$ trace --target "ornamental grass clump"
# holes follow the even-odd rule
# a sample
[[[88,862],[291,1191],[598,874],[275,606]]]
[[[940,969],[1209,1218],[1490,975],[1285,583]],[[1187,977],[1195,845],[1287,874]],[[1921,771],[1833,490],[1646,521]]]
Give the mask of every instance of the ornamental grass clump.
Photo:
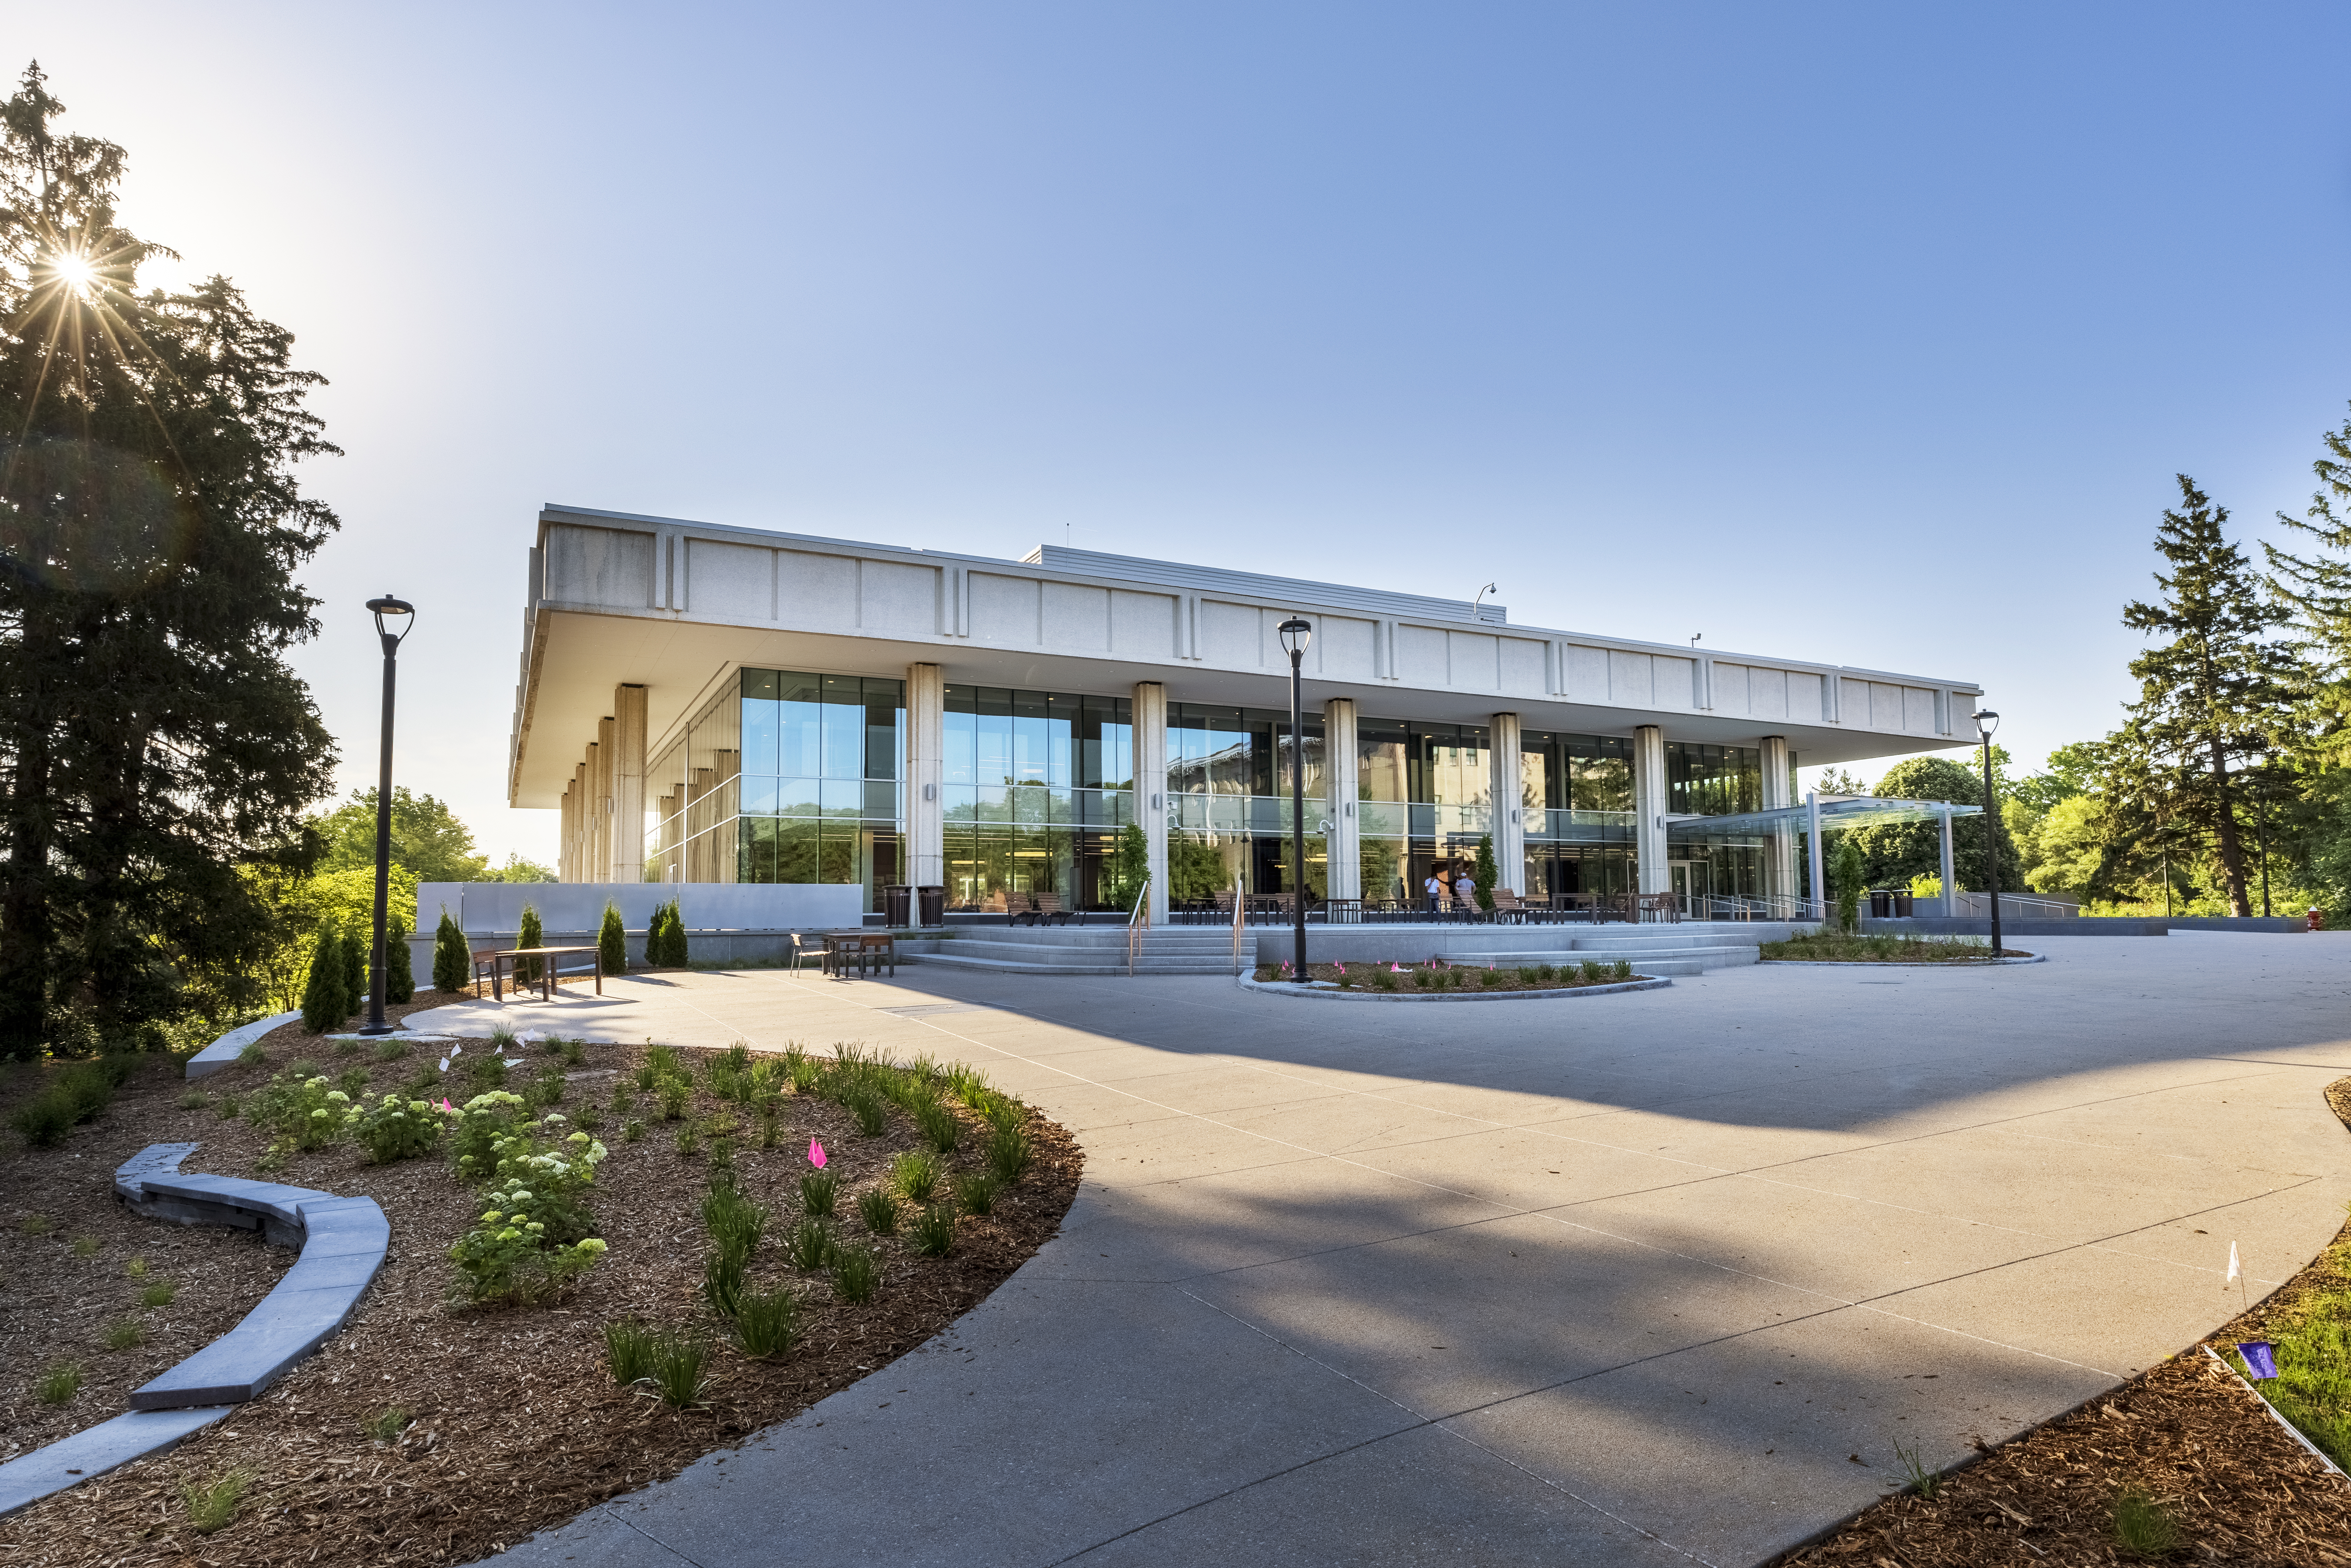
[[[823,1269],[829,1260],[834,1243],[831,1228],[822,1221],[815,1218],[803,1218],[786,1234],[782,1247],[787,1261],[794,1268],[806,1272],[812,1272]]]
[[[998,1188],[997,1179],[987,1172],[957,1175],[953,1179],[952,1185],[957,1206],[964,1211],[981,1216],[991,1215]]]
[[[730,1322],[736,1343],[745,1354],[760,1360],[788,1354],[800,1339],[800,1301],[795,1291],[780,1286],[766,1291],[744,1291]]]
[[[71,1402],[80,1390],[84,1378],[84,1372],[80,1363],[68,1361],[53,1365],[39,1375],[34,1385],[35,1398],[41,1404],[59,1407]]]
[[[878,1283],[878,1267],[872,1250],[862,1247],[835,1243],[831,1258],[834,1292],[843,1301],[855,1304],[871,1301]]]
[[[706,1260],[702,1292],[705,1301],[714,1313],[722,1319],[733,1319],[741,1302],[747,1270],[747,1261],[744,1257],[721,1249],[711,1253]]]
[[[834,1217],[838,1201],[839,1177],[826,1171],[809,1171],[800,1175],[799,1186],[802,1207],[805,1213],[811,1217],[829,1219]]]
[[[2141,1484],[2132,1482],[2121,1489],[2113,1506],[2112,1521],[2116,1545],[2125,1553],[2135,1558],[2152,1559],[2168,1555],[2182,1544],[2182,1533],[2169,1511]]]
[[[943,1256],[952,1249],[956,1215],[953,1204],[942,1202],[929,1205],[921,1209],[908,1229],[909,1239],[914,1251],[921,1256]]]
[[[698,1334],[664,1333],[655,1336],[651,1379],[665,1403],[675,1408],[684,1408],[699,1399],[706,1382],[710,1353],[709,1343]]]
[[[987,1172],[997,1182],[1005,1186],[1015,1186],[1020,1181],[1034,1155],[1034,1144],[1024,1129],[1017,1125],[999,1125],[992,1130],[985,1148],[985,1162]]]
[[[236,1468],[209,1484],[190,1481],[183,1486],[181,1495],[189,1513],[191,1528],[199,1535],[213,1534],[232,1522],[254,1479],[252,1471]]]
[[[615,1384],[623,1387],[651,1379],[655,1359],[657,1336],[640,1320],[629,1318],[607,1322],[603,1328],[606,1363]]]
[[[716,1248],[746,1260],[755,1253],[771,1217],[769,1209],[751,1200],[731,1183],[716,1184],[702,1200],[701,1212],[705,1227]]]
[[[851,1090],[844,1095],[842,1103],[850,1112],[862,1136],[881,1136],[887,1129],[887,1102],[879,1092],[869,1087],[860,1085]]]
[[[944,1167],[936,1156],[925,1151],[909,1151],[900,1155],[893,1160],[890,1174],[891,1183],[907,1201],[917,1204],[927,1203],[935,1193],[944,1176]]]
[[[783,1051],[782,1063],[785,1076],[792,1092],[799,1094],[814,1093],[820,1089],[823,1079],[823,1065],[813,1058],[799,1043],[792,1043]]]
[[[894,1194],[885,1187],[875,1187],[861,1193],[856,1203],[860,1218],[868,1232],[877,1237],[893,1236],[897,1232],[900,1206]]]
[[[141,1292],[141,1306],[149,1309],[171,1305],[175,1301],[178,1289],[176,1283],[169,1281],[158,1281],[146,1286]]]
[[[363,1434],[377,1443],[394,1443],[413,1420],[413,1413],[402,1407],[392,1406],[378,1412],[361,1426]]]
[[[952,1154],[959,1142],[963,1127],[957,1117],[938,1099],[918,1100],[911,1112],[919,1134],[930,1147],[943,1155]]]

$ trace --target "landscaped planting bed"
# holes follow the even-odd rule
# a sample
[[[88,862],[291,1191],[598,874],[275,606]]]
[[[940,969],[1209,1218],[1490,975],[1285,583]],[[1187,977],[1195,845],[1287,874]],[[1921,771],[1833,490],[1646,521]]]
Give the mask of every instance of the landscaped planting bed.
[[[1778,1558],[1774,1568],[1891,1562],[1906,1568],[1974,1568],[1977,1564],[2040,1562],[2068,1564],[2140,1561],[2220,1562],[2243,1568],[2304,1568],[2351,1563],[2351,1483],[2329,1473],[2266,1413],[2244,1384],[2196,1346],[2161,1364],[2074,1413],[2024,1434],[1926,1490],[1913,1484],[1821,1542]],[[2351,1224],[2328,1249],[2288,1283],[2204,1342],[2233,1360],[2237,1343],[2274,1341],[2283,1382],[2310,1396],[2295,1410],[2340,1465],[2351,1453]],[[2351,1124],[2351,1078],[2326,1091],[2336,1113]]]
[[[1499,966],[1449,963],[1438,956],[1416,964],[1388,960],[1309,965],[1309,979],[1328,982],[1343,989],[1389,992],[1564,990],[1620,984],[1637,978],[1630,963],[1594,960],[1583,963]],[[1259,982],[1289,981],[1292,976],[1289,964],[1259,965],[1253,976]]]
[[[1823,931],[1761,945],[1759,949],[1761,961],[1844,962],[1927,964],[1983,964],[1994,958],[2027,958],[2034,956],[2029,952],[2003,947],[1995,955],[1988,941],[1966,936],[1941,937],[1907,935],[1842,933]]]
[[[371,1042],[344,1052],[290,1026],[262,1041],[262,1055],[200,1081],[203,1105],[182,1108],[183,1084],[142,1073],[61,1147],[14,1154],[5,1179],[18,1204],[47,1207],[67,1229],[68,1193],[104,1204],[113,1166],[152,1142],[200,1141],[184,1169],[266,1178],[376,1199],[392,1220],[392,1252],[348,1327],[268,1393],[170,1453],[137,1462],[0,1521],[0,1563],[445,1563],[470,1561],[794,1414],[926,1340],[985,1296],[1053,1233],[1074,1195],[1081,1159],[1068,1134],[965,1072],[872,1062],[852,1046],[833,1056],[569,1044],[465,1042],[443,1072],[437,1043],[378,1061]],[[142,1222],[118,1212],[114,1222],[172,1262],[187,1301],[216,1273],[225,1330],[294,1256],[246,1238]],[[278,1128],[368,1111],[368,1132],[387,1155],[422,1141],[418,1155],[370,1164],[354,1125],[317,1147],[246,1118],[257,1100],[279,1113]],[[79,1396],[68,1429],[120,1413],[120,1377]],[[85,1333],[116,1312],[93,1292]],[[477,1155],[462,1176],[455,1159],[461,1140]],[[59,1245],[12,1231],[10,1247]],[[584,1226],[602,1249],[572,1244]],[[494,1303],[471,1304],[469,1280]]]

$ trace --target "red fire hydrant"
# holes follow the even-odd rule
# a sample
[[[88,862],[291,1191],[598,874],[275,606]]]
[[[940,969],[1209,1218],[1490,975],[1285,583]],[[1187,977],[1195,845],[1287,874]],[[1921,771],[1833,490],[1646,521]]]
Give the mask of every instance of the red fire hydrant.
[[[2308,909],[2306,916],[2306,929],[2314,932],[2324,930],[2325,926],[2325,912],[2317,906],[2313,906]]]

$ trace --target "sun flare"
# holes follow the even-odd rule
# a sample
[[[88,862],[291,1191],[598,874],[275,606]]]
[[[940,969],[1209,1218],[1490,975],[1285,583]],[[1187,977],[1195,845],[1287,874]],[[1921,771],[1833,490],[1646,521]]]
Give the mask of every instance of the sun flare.
[[[57,256],[52,262],[55,276],[64,287],[78,296],[87,298],[94,293],[99,282],[99,269],[89,257],[75,252],[65,252]]]

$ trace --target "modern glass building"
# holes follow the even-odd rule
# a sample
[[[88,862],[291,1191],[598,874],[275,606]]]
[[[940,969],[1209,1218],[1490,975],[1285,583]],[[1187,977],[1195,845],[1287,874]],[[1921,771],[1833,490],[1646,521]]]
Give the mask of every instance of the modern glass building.
[[[889,883],[943,883],[952,907],[987,908],[1044,893],[1074,908],[1123,908],[1138,862],[1155,905],[1233,890],[1409,901],[1437,865],[1469,862],[1489,839],[1503,883],[1532,897],[1666,891],[1749,898],[1792,891],[1789,852],[1771,830],[1707,832],[1703,824],[1791,807],[1795,767],[1952,747],[1971,740],[1975,685],[1511,626],[1503,608],[1049,548],[1014,562],[550,507],[533,550],[509,782],[514,804],[559,809],[565,881],[855,885],[868,908]],[[1301,735],[1289,729],[1287,663],[1271,628],[1293,613],[1311,622]],[[1307,804],[1305,865],[1291,864],[1290,787],[1301,768]]]

